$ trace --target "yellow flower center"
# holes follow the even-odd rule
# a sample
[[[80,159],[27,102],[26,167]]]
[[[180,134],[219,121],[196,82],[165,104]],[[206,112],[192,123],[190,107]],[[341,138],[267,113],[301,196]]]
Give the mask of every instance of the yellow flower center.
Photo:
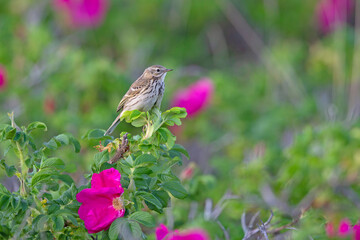
[[[125,209],[124,208],[123,202],[121,198],[122,197],[117,197],[119,198],[114,198],[112,204],[114,208],[114,209],[119,210]]]

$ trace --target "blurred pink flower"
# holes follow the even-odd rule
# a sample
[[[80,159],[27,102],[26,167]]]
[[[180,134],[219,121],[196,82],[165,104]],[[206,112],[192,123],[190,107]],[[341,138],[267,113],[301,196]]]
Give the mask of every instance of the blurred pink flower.
[[[107,10],[108,4],[108,0],[54,0],[54,7],[56,11],[66,14],[64,15],[69,18],[71,24],[72,24],[76,27],[95,27],[99,25],[103,20]]]
[[[180,179],[184,180],[191,179],[194,173],[194,170],[196,165],[192,162],[184,169],[183,169],[181,173],[180,174]]]
[[[49,115],[53,114],[55,112],[56,104],[55,99],[52,97],[46,97],[43,104],[43,109],[46,114]]]
[[[179,90],[175,95],[172,101],[172,107],[182,107],[186,109],[189,117],[194,116],[200,112],[209,105],[211,99],[213,94],[214,88],[212,81],[208,78],[202,78],[197,81],[189,86],[185,89]]]
[[[98,173],[100,174],[94,173],[92,177],[90,189],[85,189],[79,192],[76,197],[78,202],[82,203],[78,211],[79,217],[85,222],[85,226],[89,233],[96,233],[108,229],[113,221],[118,218],[124,216],[125,210],[121,196],[124,190],[123,189],[120,182],[121,176],[119,171],[113,168],[111,168]]]
[[[329,237],[335,237],[336,235],[333,223],[331,222],[330,222],[325,225],[326,235]]]
[[[355,226],[354,224],[353,230],[354,236],[353,234],[353,239],[356,240],[360,240],[360,222],[358,222]]]
[[[0,66],[0,90],[4,89],[7,84],[7,76],[5,68],[1,65]]]
[[[322,0],[317,4],[316,14],[318,22],[321,32],[326,33],[324,34],[331,32],[340,26],[343,26],[346,22],[351,12],[354,8],[354,0]]]
[[[207,234],[204,230],[200,229],[198,229],[188,230],[180,233],[178,230],[172,231],[172,232],[168,230],[166,226],[162,224],[160,224],[156,229],[156,240],[210,240],[209,236]]]
[[[341,237],[345,237],[350,234],[352,229],[351,224],[351,222],[347,219],[342,219],[340,222],[338,231],[338,235]]]

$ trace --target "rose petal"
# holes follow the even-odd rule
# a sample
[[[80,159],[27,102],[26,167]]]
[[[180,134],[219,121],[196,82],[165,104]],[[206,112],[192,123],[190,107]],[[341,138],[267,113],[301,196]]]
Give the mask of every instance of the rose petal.
[[[164,224],[160,224],[156,229],[155,233],[156,237],[156,240],[160,240],[164,239],[164,238],[169,232],[169,231],[165,225]]]
[[[104,170],[98,174],[96,173],[93,174],[91,184],[91,188],[98,189],[98,188],[111,187],[121,187],[120,179],[121,181],[121,175],[119,171],[113,168],[108,169]]]

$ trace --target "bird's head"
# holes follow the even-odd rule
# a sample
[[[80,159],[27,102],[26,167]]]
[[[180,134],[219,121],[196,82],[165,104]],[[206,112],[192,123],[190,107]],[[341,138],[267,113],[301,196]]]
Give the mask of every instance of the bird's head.
[[[167,69],[166,67],[159,65],[154,65],[149,67],[144,71],[144,75],[150,77],[160,78],[165,74],[170,71],[174,70],[172,69]]]

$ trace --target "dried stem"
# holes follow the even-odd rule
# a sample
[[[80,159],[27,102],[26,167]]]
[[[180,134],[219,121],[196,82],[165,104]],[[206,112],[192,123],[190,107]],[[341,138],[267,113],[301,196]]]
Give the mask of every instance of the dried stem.
[[[126,153],[129,149],[128,141],[127,137],[128,133],[127,133],[123,136],[121,144],[120,143],[116,153],[115,154],[108,162],[108,163],[112,164],[117,162],[119,159],[123,158],[124,153]]]

